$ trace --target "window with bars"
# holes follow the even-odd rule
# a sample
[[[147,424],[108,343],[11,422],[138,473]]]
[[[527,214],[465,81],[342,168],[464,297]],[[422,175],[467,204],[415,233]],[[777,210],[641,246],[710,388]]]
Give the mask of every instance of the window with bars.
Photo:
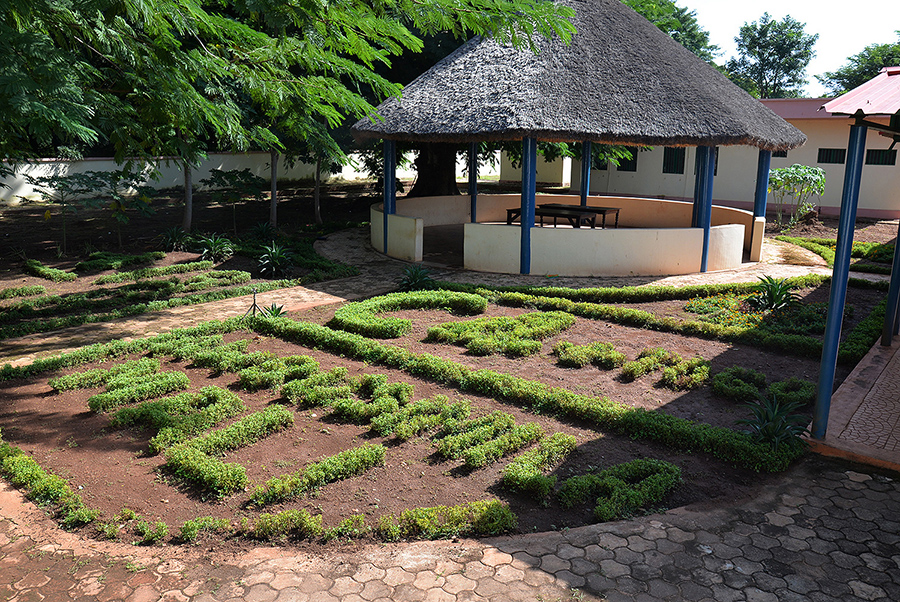
[[[637,172],[637,159],[638,153],[637,149],[630,149],[632,156],[631,160],[620,159],[617,171],[628,172]]]
[[[896,159],[897,151],[894,149],[869,149],[866,151],[865,162],[866,165],[873,165],[892,166],[896,164]]]
[[[819,148],[817,162],[823,164],[844,164],[846,159],[846,149],[840,148]]]
[[[787,158],[788,154],[788,150],[782,150],[780,151],[773,151],[772,154],[772,158]]]
[[[664,147],[663,166],[662,172],[665,174],[684,174],[685,165],[686,149],[684,148]]]

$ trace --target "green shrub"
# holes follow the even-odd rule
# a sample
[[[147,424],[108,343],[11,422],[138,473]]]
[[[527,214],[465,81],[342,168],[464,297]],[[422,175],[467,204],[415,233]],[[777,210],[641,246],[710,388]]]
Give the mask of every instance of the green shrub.
[[[96,388],[104,385],[111,379],[125,375],[130,378],[138,378],[157,373],[160,368],[160,361],[150,358],[142,358],[137,360],[130,360],[107,369],[98,368],[53,378],[48,381],[49,386],[58,391],[91,388]]]
[[[300,407],[312,407],[318,405],[329,405],[338,399],[343,399],[351,397],[354,389],[346,383],[348,371],[346,367],[337,367],[327,372],[320,372],[303,379],[293,380],[285,383],[281,389],[281,396]]]
[[[257,257],[257,262],[260,275],[264,278],[274,279],[290,277],[294,269],[293,260],[293,256],[289,249],[274,242],[267,246],[263,246],[263,252]]]
[[[595,515],[598,521],[604,522],[631,516],[637,509],[661,501],[681,480],[681,470],[673,464],[659,460],[649,459],[638,459],[627,463],[619,464],[595,474],[588,474],[570,478],[563,482],[558,492],[559,500],[564,507],[570,507],[596,498]]]
[[[187,443],[183,443],[165,449],[166,466],[181,480],[194,486],[202,491],[211,493],[220,498],[244,489],[248,481],[245,469],[236,463],[225,463],[208,455]]]
[[[396,541],[402,539],[436,539],[463,536],[480,536],[497,535],[514,530],[519,521],[506,504],[496,500],[485,500],[449,507],[443,506],[405,510],[398,517],[391,514],[382,516],[374,532],[384,541]]]
[[[773,397],[762,397],[757,401],[745,404],[752,414],[752,418],[737,420],[737,424],[746,426],[751,437],[759,443],[770,446],[773,451],[777,452],[782,446],[801,445],[805,444],[801,439],[802,435],[807,432],[806,426],[809,422],[808,416],[793,413],[800,410],[803,404],[796,402],[785,402]]]
[[[604,369],[610,369],[621,366],[625,363],[625,355],[615,350],[612,344],[601,342],[597,342],[587,345],[576,345],[567,341],[561,341],[554,346],[553,353],[559,357],[558,364],[564,367],[581,368],[589,364],[593,364]]]
[[[261,364],[242,369],[239,373],[239,379],[238,386],[247,390],[257,390],[263,388],[275,389],[287,381],[305,379],[319,372],[319,363],[308,356],[290,356],[283,358],[274,358]]]
[[[234,253],[234,248],[233,243],[225,236],[214,233],[209,235],[203,236],[196,238],[196,245],[200,253],[201,260],[206,260],[219,263],[231,257]]]
[[[556,476],[544,476],[542,472],[551,469],[564,460],[576,447],[576,437],[560,433],[555,433],[549,437],[542,439],[535,448],[524,453],[513,459],[502,471],[502,485],[510,489],[529,493],[540,500],[547,497],[553,489],[556,483]]]
[[[186,521],[181,527],[180,536],[183,541],[188,542],[194,542],[201,531],[208,531],[222,533],[227,533],[231,530],[228,520],[223,518],[217,519],[210,516],[206,516]]]
[[[494,439],[465,449],[462,454],[466,468],[471,469],[483,467],[493,463],[501,458],[514,452],[544,437],[543,429],[536,423],[528,423],[523,425],[517,425],[507,432]]]
[[[754,293],[748,299],[748,303],[752,306],[763,311],[772,311],[793,305],[799,302],[799,296],[792,290],[793,288],[786,278],[777,279],[767,275],[759,278],[760,282],[758,283]]]
[[[623,379],[627,382],[632,381],[644,375],[655,371],[663,367],[676,365],[683,360],[678,355],[661,348],[655,348],[653,349],[645,349],[641,351],[636,360],[627,362],[623,365],[621,374]]]
[[[273,540],[284,537],[308,538],[320,536],[323,532],[321,516],[312,516],[306,509],[291,509],[275,514],[262,514],[256,521],[254,525],[246,534],[250,537],[261,540]]]
[[[395,435],[397,439],[406,440],[420,433],[451,421],[458,421],[465,420],[470,415],[470,405],[467,399],[451,404],[446,396],[439,395],[430,399],[426,399],[413,402],[391,413],[384,413],[374,418],[371,422],[371,430],[381,436]]]
[[[383,445],[364,444],[364,445],[346,450],[312,464],[294,474],[271,478],[264,486],[257,487],[251,496],[251,500],[260,506],[295,498],[306,494],[329,483],[350,478],[384,463],[385,451]]]
[[[155,251],[136,255],[130,255],[117,253],[103,252],[96,252],[89,255],[87,260],[79,262],[74,268],[76,272],[82,273],[86,273],[110,270],[119,270],[124,267],[143,264],[164,259],[166,256],[165,252]]]
[[[785,380],[772,383],[766,390],[766,396],[770,398],[777,398],[782,404],[795,404],[800,407],[810,404],[815,400],[816,394],[816,384],[807,380],[801,379],[797,377],[791,377]]]
[[[183,406],[180,401],[173,401],[171,410],[165,404],[166,400],[161,400],[160,413],[166,412],[159,424],[165,421],[166,426],[160,426],[156,435],[151,438],[149,445],[151,453],[156,454],[193,436],[198,435],[225,420],[238,415],[247,409],[242,399],[232,392],[216,387],[205,387],[197,394],[188,393]],[[156,418],[155,407],[150,406],[147,411]],[[113,419],[119,419],[119,414],[131,408],[122,408]],[[181,396],[176,396],[172,401]]]
[[[163,540],[168,536],[168,527],[165,522],[160,521],[150,524],[144,521],[138,521],[134,527],[135,533],[142,538],[138,543],[141,545],[150,545]]]
[[[246,416],[226,427],[208,433],[190,440],[186,444],[207,454],[214,455],[221,455],[226,452],[248,446],[260,440],[293,424],[294,420],[292,412],[280,405],[273,405],[262,410]]]
[[[107,391],[96,394],[88,398],[88,406],[93,412],[102,413],[121,406],[161,396],[174,391],[186,389],[190,384],[187,375],[179,371],[169,371],[143,376],[140,380],[136,380],[127,372],[117,375],[106,382]]]
[[[77,275],[69,272],[45,266],[38,260],[29,259],[24,261],[24,272],[35,277],[56,282],[64,282],[76,280]]]
[[[211,270],[214,266],[213,262],[209,261],[199,261],[195,262],[181,263],[167,266],[144,268],[137,270],[104,275],[97,277],[92,283],[98,285],[157,278],[177,274]]]
[[[689,360],[682,360],[672,366],[664,368],[663,373],[662,382],[664,386],[677,391],[695,389],[705,384],[709,380],[710,362],[701,358],[693,358]]]
[[[476,295],[443,291],[419,291],[417,292],[395,293],[359,302],[349,303],[339,308],[327,326],[375,338],[396,338],[408,333],[411,328],[411,320],[380,316],[376,315],[385,312],[409,309],[444,309],[460,315],[472,315],[485,312],[487,303],[484,298]]]
[[[541,348],[540,340],[555,335],[574,324],[575,318],[569,314],[562,312],[536,312],[513,317],[480,318],[468,321],[446,323],[435,327],[429,328],[426,341],[462,345],[472,354],[481,356],[499,353],[504,353],[511,357],[521,357],[538,353]]]
[[[325,530],[322,537],[325,542],[340,538],[352,538],[364,536],[371,530],[365,523],[365,516],[362,514],[356,514],[342,521],[335,527]]]
[[[458,458],[466,449],[491,440],[513,428],[515,424],[515,419],[511,414],[500,411],[495,411],[490,414],[479,418],[458,422],[448,421],[436,436],[436,446],[439,454],[445,458]]]
[[[0,299],[10,299],[20,297],[27,297],[31,296],[42,295],[46,293],[46,287],[39,285],[35,285],[33,286],[26,286],[7,288],[0,291]]]
[[[429,270],[422,265],[416,264],[405,267],[403,276],[398,286],[398,290],[402,292],[407,292],[423,290],[431,290],[436,288],[436,283],[431,277]]]
[[[716,374],[712,379],[712,389],[718,395],[739,401],[748,402],[758,399],[762,390],[766,385],[766,376],[755,370],[738,366],[732,366]]]

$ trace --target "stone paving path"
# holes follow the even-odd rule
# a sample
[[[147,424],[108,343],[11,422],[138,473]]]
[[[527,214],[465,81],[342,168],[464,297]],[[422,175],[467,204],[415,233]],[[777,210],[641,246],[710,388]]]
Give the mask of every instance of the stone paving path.
[[[493,539],[403,543],[333,550],[317,556],[284,548],[252,547],[239,557],[223,558],[199,547],[141,547],[83,540],[53,527],[49,520],[5,484],[0,487],[0,598],[17,602],[44,600],[123,601],[267,602],[443,601],[447,602],[605,600],[610,602],[695,601],[699,602],[900,601],[900,480],[832,460],[812,456],[791,469],[758,498],[733,507],[676,511],[564,531]]]

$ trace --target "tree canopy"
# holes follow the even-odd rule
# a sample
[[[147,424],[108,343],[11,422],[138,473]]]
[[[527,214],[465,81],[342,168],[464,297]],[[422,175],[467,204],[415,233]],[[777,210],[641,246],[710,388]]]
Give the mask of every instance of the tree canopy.
[[[882,68],[900,65],[900,31],[897,31],[898,39],[896,43],[876,44],[869,45],[859,53],[848,58],[847,63],[833,72],[828,72],[816,77],[823,86],[832,94],[837,96],[856,88],[877,75]]]
[[[215,0],[0,0],[0,77],[5,85],[0,86],[0,160],[16,162],[44,154],[76,153],[84,145],[109,144],[117,156],[173,154],[189,159],[203,152],[203,140],[214,139],[239,151],[254,143],[267,148],[278,147],[278,138],[264,119],[248,125],[240,104],[250,102],[273,122],[283,121],[285,106],[291,107],[289,119],[294,135],[340,124],[346,118],[370,114],[374,108],[364,93],[376,98],[399,94],[400,87],[373,71],[404,50],[420,50],[423,44],[411,29],[427,34],[446,30],[461,38],[486,33],[504,42],[528,47],[536,36],[559,36],[566,40],[573,32],[570,9],[541,0],[383,0],[348,0],[316,3],[285,0]]]
[[[808,34],[804,32],[805,25],[788,15],[781,21],[774,21],[767,12],[758,21],[744,24],[735,40],[739,56],[728,61],[725,66],[726,74],[738,85],[757,98],[786,98],[799,97],[803,86],[807,83],[805,71],[810,61],[816,55],[813,49],[819,34]]]

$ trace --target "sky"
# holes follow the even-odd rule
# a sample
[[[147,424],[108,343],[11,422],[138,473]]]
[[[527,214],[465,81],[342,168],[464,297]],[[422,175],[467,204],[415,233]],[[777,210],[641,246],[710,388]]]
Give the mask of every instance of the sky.
[[[896,43],[899,39],[895,31],[900,30],[900,0],[852,0],[846,5],[820,0],[760,0],[743,2],[730,0],[676,0],[676,5],[693,10],[701,27],[710,33],[710,41],[724,51],[715,61],[720,64],[736,54],[735,38],[743,24],[757,21],[767,11],[774,20],[780,21],[787,15],[806,25],[804,31],[809,34],[819,33],[819,38],[814,47],[816,54],[806,71],[809,82],[805,89],[806,96],[820,96],[826,93],[814,76],[835,70],[844,65],[849,57],[858,53],[870,44]]]

